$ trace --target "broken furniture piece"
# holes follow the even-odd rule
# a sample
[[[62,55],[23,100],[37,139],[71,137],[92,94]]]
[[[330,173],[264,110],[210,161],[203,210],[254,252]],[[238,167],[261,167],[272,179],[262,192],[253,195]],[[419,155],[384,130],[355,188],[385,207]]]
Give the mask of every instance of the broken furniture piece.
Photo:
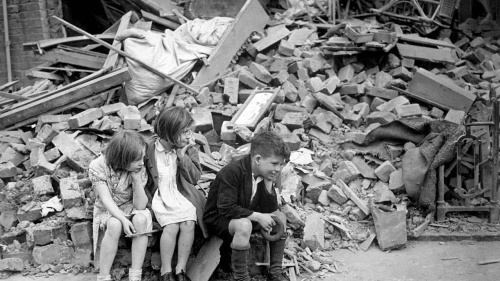
[[[450,27],[451,21],[457,0],[392,0],[388,3],[379,9],[371,9],[371,11],[377,14],[381,14],[398,20],[415,23],[415,28],[422,34],[426,35],[434,31],[439,27],[448,28]]]
[[[444,199],[445,187],[444,181],[445,173],[444,165],[439,167],[437,214],[437,221],[443,221],[447,212],[463,212],[467,211],[484,212],[490,212],[489,218],[490,222],[499,222],[498,177],[495,172],[491,179],[491,189],[487,185],[482,183],[486,181],[484,170],[484,165],[491,165],[493,171],[498,171],[498,161],[499,131],[498,127],[500,123],[500,105],[497,97],[493,94],[492,101],[492,122],[474,122],[466,124],[466,134],[461,137],[457,140],[457,163],[456,167],[457,173],[457,186],[455,190],[459,197],[465,199],[465,206],[451,206],[445,203]],[[491,148],[487,159],[483,159],[482,154],[482,143],[478,138],[470,133],[470,126],[489,126],[492,135]],[[462,179],[461,170],[461,165],[469,165],[474,171],[474,176],[473,185],[468,187],[464,183]],[[491,192],[489,204],[475,206],[470,203],[472,199],[487,192]],[[468,151],[472,151],[472,157],[464,154]]]

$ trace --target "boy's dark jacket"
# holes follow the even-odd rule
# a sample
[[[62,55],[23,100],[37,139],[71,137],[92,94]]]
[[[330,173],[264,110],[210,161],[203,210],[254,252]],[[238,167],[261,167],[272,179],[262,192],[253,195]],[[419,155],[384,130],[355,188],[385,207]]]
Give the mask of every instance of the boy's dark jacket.
[[[208,232],[205,224],[203,220],[203,214],[205,207],[206,200],[204,196],[195,186],[200,178],[201,174],[201,169],[198,151],[195,147],[190,147],[182,158],[177,158],[177,187],[181,194],[185,196],[196,208],[197,218],[197,222],[201,229],[205,238],[208,238]],[[145,163],[148,173],[148,181],[145,187],[145,191],[148,198],[148,203],[147,207],[151,209],[152,200],[158,186],[158,172],[155,154],[155,143],[158,138],[154,136],[147,144],[145,159]]]
[[[221,169],[212,183],[210,189],[207,201],[204,219],[206,224],[214,225],[219,218],[234,219],[245,218],[249,216],[255,211],[260,211],[264,213],[269,213],[278,209],[278,204],[276,199],[267,206],[263,206],[266,210],[257,208],[251,206],[252,186],[252,181],[251,158],[249,154],[242,159],[232,162]],[[279,190],[281,186],[281,172],[277,178],[275,185]]]

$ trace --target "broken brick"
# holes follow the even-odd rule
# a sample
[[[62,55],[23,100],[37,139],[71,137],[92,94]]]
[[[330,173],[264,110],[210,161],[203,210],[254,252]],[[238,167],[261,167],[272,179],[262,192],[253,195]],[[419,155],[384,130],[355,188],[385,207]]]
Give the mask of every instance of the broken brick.
[[[266,87],[266,84],[261,82],[257,80],[251,72],[245,69],[241,69],[238,76],[239,81],[250,88],[254,89],[258,87],[262,88]],[[215,99],[214,102],[215,104]]]
[[[68,121],[70,128],[75,129],[79,128],[88,124],[102,117],[103,115],[102,110],[99,108],[90,108],[71,117]]]
[[[389,112],[381,111],[377,111],[369,114],[366,118],[366,122],[367,124],[378,123],[382,125],[389,123],[395,120],[396,120],[396,116],[393,113]]]
[[[10,162],[0,164],[0,178],[9,178],[13,177],[17,175],[17,169],[12,162],[8,161]]]
[[[58,131],[54,130],[51,125],[47,124],[41,128],[36,137],[38,139],[42,142],[47,144],[51,142],[54,137],[58,135]]]
[[[74,251],[72,247],[66,246],[62,244],[50,244],[46,246],[35,246],[33,250],[33,260],[38,264],[70,264]]]
[[[266,83],[270,83],[272,79],[272,76],[268,70],[263,66],[254,62],[252,62],[251,64],[250,62],[249,68],[250,72],[254,75],[255,78],[262,82]]]
[[[373,208],[372,213],[373,218],[375,226],[377,240],[380,248],[384,251],[404,247],[407,241],[406,220],[406,216],[405,211],[401,211],[385,212],[378,210],[378,208]]]
[[[48,175],[38,177],[34,178],[31,180],[33,188],[35,195],[45,195],[54,193],[54,191],[51,180],[52,177]]]
[[[422,116],[422,112],[421,108],[419,104],[409,104],[407,105],[400,105],[395,107],[396,114],[401,118],[408,117],[412,117],[416,116],[418,117]]]
[[[325,247],[325,241],[324,222],[321,217],[322,215],[319,213],[311,213],[306,218],[304,230],[303,240],[308,247],[311,251],[315,251],[317,249],[323,250]]]
[[[462,124],[462,122],[465,116],[465,112],[460,110],[456,110],[450,109],[446,115],[444,119],[444,120],[457,124]]]
[[[92,239],[92,223],[88,221],[87,222],[83,222],[77,223],[72,225],[70,231],[71,239],[75,248],[80,249],[92,249],[93,245]]]
[[[341,188],[335,185],[331,185],[331,186],[327,193],[330,198],[335,202],[340,205],[341,205],[345,204],[348,200],[347,196],[344,193]]]
[[[198,132],[204,133],[212,129],[213,127],[213,121],[211,112],[207,109],[202,107],[194,107],[192,111],[192,117],[194,121],[193,131]]]
[[[65,242],[68,238],[68,234],[66,224],[55,226],[47,226],[43,225],[41,226],[35,226],[33,229],[33,233],[34,241],[35,245],[40,246],[46,245],[53,242],[55,239],[59,239],[60,241]]]
[[[75,178],[66,178],[60,179],[60,193],[62,200],[63,205],[66,209],[77,206],[81,206],[85,201],[79,185]]]
[[[385,161],[385,162],[375,169],[375,173],[380,180],[387,183],[389,180],[390,174],[396,170],[390,161]]]
[[[0,259],[0,272],[4,271],[8,271],[17,272],[23,271],[24,267],[24,263],[22,259],[16,258],[3,258],[5,259]]]
[[[124,103],[120,102],[116,103],[115,103],[102,106],[100,108],[102,112],[102,115],[105,116],[117,113],[118,112],[127,107]]]
[[[307,115],[302,112],[290,112],[286,114],[285,115],[280,123],[286,126],[292,131],[296,129],[304,127],[303,126],[303,121],[307,119]]]
[[[399,96],[377,107],[377,110],[381,111],[385,111],[390,112],[396,108],[396,107],[409,104],[409,100],[405,97],[403,96]]]

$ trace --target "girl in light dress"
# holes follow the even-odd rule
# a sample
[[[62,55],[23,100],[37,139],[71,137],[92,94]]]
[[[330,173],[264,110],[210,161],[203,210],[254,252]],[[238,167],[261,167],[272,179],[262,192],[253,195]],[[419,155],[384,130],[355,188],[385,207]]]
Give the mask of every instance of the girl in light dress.
[[[112,280],[110,272],[117,250],[120,237],[123,233],[130,235],[152,231],[152,215],[146,208],[148,199],[144,189],[147,182],[147,174],[143,160],[145,153],[146,143],[142,136],[136,132],[130,131],[121,131],[113,136],[103,154],[91,162],[89,166],[89,177],[97,194],[93,214],[93,225],[94,253],[96,253],[100,230],[105,231],[101,242],[99,264],[100,272],[97,277],[97,281]],[[132,238],[132,264],[129,270],[129,281],[141,281],[142,268],[148,241],[147,235],[139,235]]]
[[[206,238],[208,235],[202,217],[206,200],[202,193],[195,187],[201,175],[201,169],[198,151],[193,145],[194,141],[192,133],[192,128],[194,121],[190,114],[185,109],[178,107],[171,107],[160,113],[155,122],[154,129],[156,135],[148,144],[145,161],[150,177],[146,189],[151,207],[156,219],[163,229],[160,242],[161,267],[160,276],[160,281],[179,281],[190,280],[186,273],[186,266],[194,240],[195,226],[197,222]],[[172,258],[177,244],[177,264],[174,271],[172,267]]]

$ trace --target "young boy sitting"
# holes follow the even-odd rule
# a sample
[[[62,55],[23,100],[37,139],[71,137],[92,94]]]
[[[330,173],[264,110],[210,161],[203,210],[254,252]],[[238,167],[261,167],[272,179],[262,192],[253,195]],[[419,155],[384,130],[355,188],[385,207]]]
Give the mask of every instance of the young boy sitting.
[[[204,215],[204,220],[210,232],[227,241],[231,241],[231,261],[234,281],[250,281],[247,260],[250,245],[250,234],[260,227],[270,234],[275,224],[274,217],[278,217],[286,228],[286,219],[283,213],[278,211],[278,196],[276,188],[276,180],[290,154],[288,146],[275,132],[263,132],[255,136],[252,141],[250,154],[239,160],[226,165],[217,175],[210,188]],[[285,246],[286,234],[280,239],[270,243],[270,265],[267,276],[267,281],[276,281],[285,280],[281,273],[283,256]]]

